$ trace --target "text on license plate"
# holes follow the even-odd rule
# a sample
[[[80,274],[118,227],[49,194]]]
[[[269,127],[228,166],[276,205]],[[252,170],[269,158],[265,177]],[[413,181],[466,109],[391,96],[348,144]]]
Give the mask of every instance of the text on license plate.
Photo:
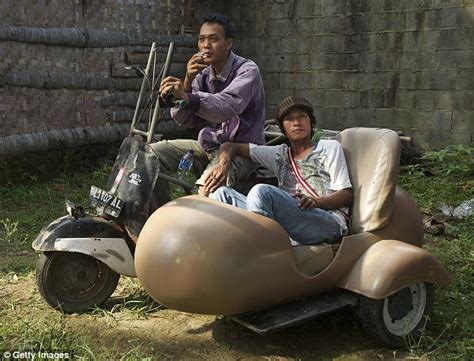
[[[118,217],[123,206],[124,202],[117,197],[95,186],[91,186],[90,193],[89,194],[92,206],[99,207],[103,207],[103,212],[110,215],[114,217]]]

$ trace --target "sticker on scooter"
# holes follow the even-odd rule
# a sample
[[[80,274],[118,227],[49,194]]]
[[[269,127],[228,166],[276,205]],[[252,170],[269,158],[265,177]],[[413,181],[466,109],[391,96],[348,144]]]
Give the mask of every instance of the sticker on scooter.
[[[112,188],[110,189],[110,193],[115,193],[122,179],[124,174],[125,174],[125,167],[121,167],[118,172],[113,184]]]
[[[129,175],[129,183],[139,186],[142,181],[141,176],[137,173],[133,173]]]

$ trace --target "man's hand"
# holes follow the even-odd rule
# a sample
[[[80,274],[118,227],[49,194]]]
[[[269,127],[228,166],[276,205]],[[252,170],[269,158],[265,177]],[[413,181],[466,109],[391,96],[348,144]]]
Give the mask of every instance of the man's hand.
[[[318,201],[312,197],[305,195],[301,193],[298,193],[294,195],[299,200],[298,205],[301,209],[306,210],[311,210],[319,207]]]
[[[295,194],[295,197],[299,199],[299,204],[298,204],[301,209],[308,210],[316,208],[320,208],[326,210],[333,210],[345,207],[350,207],[352,203],[353,199],[353,193],[351,188],[346,188],[344,189],[338,190],[328,195],[315,198],[304,195],[300,193]]]
[[[160,92],[162,98],[165,98],[171,92],[176,99],[182,99],[189,103],[189,98],[187,93],[185,92],[182,81],[179,79],[171,76],[167,76],[162,82],[160,86],[159,92]]]
[[[209,65],[209,64],[204,63],[204,56],[200,53],[195,53],[187,63],[187,70],[184,83],[184,89],[187,93],[191,91],[191,86],[192,82],[197,75]]]
[[[211,193],[217,190],[221,186],[225,184],[230,167],[231,162],[227,160],[220,160],[213,168],[211,172],[207,176],[205,180],[204,188],[207,193]]]

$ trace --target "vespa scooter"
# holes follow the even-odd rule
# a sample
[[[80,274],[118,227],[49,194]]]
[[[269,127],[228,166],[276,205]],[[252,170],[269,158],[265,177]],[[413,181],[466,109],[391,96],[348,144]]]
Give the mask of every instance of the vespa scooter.
[[[160,139],[155,133],[158,122],[164,117],[166,109],[176,105],[174,99],[160,100],[159,87],[162,79],[167,76],[171,63],[175,44],[170,43],[166,59],[160,70],[157,66],[157,45],[153,42],[144,74],[129,134],[122,142],[105,190],[92,185],[89,196],[93,211],[87,214],[82,206],[66,201],[67,214],[57,219],[42,229],[32,244],[33,249],[41,253],[37,264],[36,277],[38,288],[42,296],[52,307],[60,308],[65,312],[80,312],[102,304],[113,292],[117,285],[120,275],[136,276],[134,264],[134,253],[136,240],[149,215],[168,200],[154,190],[157,179],[161,178],[171,183],[181,186],[187,194],[191,194],[193,185],[160,172],[158,156],[151,148],[149,144]]]

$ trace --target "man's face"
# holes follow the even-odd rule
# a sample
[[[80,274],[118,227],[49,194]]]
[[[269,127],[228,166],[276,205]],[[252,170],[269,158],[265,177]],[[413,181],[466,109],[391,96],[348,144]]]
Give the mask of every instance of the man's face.
[[[307,138],[309,139],[311,135],[311,122],[310,118],[308,114],[305,110],[299,109],[295,109],[289,111],[285,116],[282,123],[285,134],[287,138],[291,141],[299,141],[304,140]]]
[[[203,62],[206,64],[219,64],[225,62],[225,61],[232,46],[232,39],[230,38],[226,39],[224,28],[220,25],[216,23],[205,23],[201,26],[198,44],[199,51],[203,53]]]

